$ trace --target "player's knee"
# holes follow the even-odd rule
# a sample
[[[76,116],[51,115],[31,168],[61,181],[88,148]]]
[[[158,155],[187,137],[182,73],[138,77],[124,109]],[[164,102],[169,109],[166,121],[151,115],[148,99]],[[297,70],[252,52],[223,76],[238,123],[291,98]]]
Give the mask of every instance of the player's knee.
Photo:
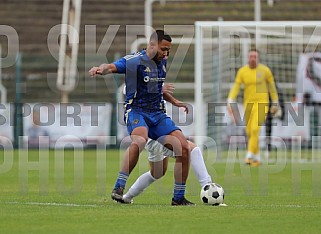
[[[137,137],[133,138],[131,145],[132,143],[132,145],[136,145],[140,150],[144,149],[145,146],[147,142],[147,139],[146,139],[142,137]]]

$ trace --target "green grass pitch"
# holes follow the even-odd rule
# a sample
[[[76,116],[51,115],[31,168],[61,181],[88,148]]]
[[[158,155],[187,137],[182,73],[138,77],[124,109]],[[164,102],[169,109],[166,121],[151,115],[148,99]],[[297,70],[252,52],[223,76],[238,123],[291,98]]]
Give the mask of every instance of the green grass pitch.
[[[122,152],[117,150],[91,150],[79,151],[75,150],[37,151],[26,151],[22,150],[13,152],[8,151],[0,152],[0,233],[187,233],[320,233],[321,227],[321,162],[297,164],[288,162],[265,164],[258,168],[251,168],[244,165],[237,160],[233,163],[217,162],[209,154],[205,155],[205,161],[209,171],[215,181],[223,186],[225,190],[225,201],[228,207],[217,207],[202,205],[199,197],[200,187],[192,170],[188,180],[186,197],[198,205],[194,207],[170,207],[173,185],[173,170],[174,160],[170,160],[169,169],[165,177],[151,185],[144,193],[134,199],[134,203],[130,205],[115,204],[110,198],[110,194],[118,173]],[[147,155],[143,153],[127,184],[127,189],[138,176],[148,170]],[[12,154],[14,159],[10,161]]]

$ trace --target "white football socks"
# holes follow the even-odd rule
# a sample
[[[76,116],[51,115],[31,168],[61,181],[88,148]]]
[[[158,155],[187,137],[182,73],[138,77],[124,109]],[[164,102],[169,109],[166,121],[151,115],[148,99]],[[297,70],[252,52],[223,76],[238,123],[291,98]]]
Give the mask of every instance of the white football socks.
[[[255,154],[254,157],[255,160],[261,162],[261,158],[259,153],[257,154]]]
[[[195,147],[191,152],[190,157],[190,162],[194,172],[198,179],[202,188],[205,184],[209,183],[212,183],[212,179],[210,175],[208,173],[205,165],[203,156],[201,151],[199,147]]]
[[[254,154],[248,151],[247,152],[246,157],[247,159],[251,159],[255,161],[259,161],[260,163],[261,160],[260,153]]]
[[[246,158],[249,159],[253,159],[253,155],[255,155],[249,151],[247,151]]]
[[[143,192],[146,188],[156,180],[151,174],[150,171],[148,171],[140,176],[130,188],[127,193],[123,196],[124,199],[129,200]]]

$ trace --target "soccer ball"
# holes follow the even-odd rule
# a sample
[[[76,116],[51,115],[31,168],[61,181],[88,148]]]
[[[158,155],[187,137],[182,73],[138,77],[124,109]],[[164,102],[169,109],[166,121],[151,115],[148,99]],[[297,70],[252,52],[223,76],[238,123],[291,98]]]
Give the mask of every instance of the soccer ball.
[[[224,201],[224,192],[223,187],[218,184],[214,183],[211,183],[204,185],[201,190],[200,197],[203,203],[208,205],[212,205],[216,206],[222,204]]]

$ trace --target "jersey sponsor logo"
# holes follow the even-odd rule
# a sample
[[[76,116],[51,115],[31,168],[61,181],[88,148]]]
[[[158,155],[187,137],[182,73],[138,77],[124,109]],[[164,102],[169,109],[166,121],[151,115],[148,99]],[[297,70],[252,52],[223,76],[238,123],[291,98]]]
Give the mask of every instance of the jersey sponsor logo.
[[[262,82],[264,79],[264,74],[260,72],[257,72],[256,79],[257,77],[257,82]]]
[[[161,78],[157,77],[156,78],[152,78],[148,76],[145,76],[144,78],[144,82],[148,83],[149,82],[161,82],[165,81],[165,78]]]
[[[150,79],[149,76],[145,76],[144,78],[144,82],[147,82],[145,83],[149,82]]]

